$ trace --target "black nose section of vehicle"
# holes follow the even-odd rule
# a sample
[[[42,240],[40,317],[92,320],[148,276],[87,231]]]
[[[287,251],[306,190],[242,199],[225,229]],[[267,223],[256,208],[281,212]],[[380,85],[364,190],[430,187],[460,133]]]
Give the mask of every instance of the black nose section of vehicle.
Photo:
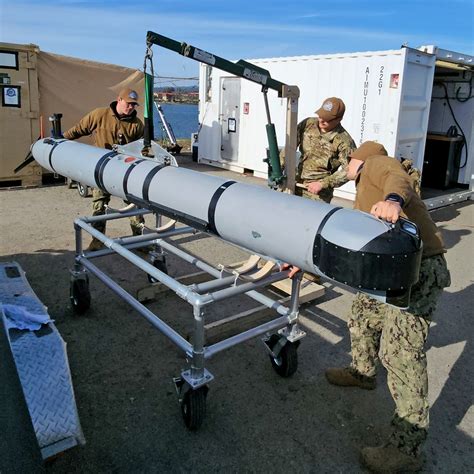
[[[355,251],[340,246],[323,238],[320,233],[316,236],[313,251],[313,262],[323,274],[336,281],[357,289],[386,293],[387,302],[399,306],[406,307],[410,289],[418,280],[419,271],[422,253],[422,243],[416,225],[409,221],[401,219],[394,225],[389,227],[387,231],[369,242],[359,250]]]

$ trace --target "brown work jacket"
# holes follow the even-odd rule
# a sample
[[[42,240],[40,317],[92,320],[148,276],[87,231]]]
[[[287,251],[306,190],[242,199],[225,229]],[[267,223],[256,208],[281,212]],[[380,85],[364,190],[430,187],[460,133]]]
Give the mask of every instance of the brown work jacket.
[[[396,194],[403,198],[404,202],[402,216],[413,222],[418,226],[423,245],[423,256],[427,257],[444,253],[445,249],[441,233],[431,218],[425,205],[419,196],[415,193],[413,180],[407,173],[397,159],[386,156],[371,156],[364,163],[356,178],[357,193],[354,208],[369,213],[374,204],[385,199],[390,194]]]
[[[93,135],[94,142],[97,147],[112,149],[112,144],[125,144],[140,139],[143,135],[143,131],[144,127],[142,122],[137,116],[136,110],[127,116],[119,116],[116,111],[117,101],[111,103],[109,107],[98,108],[93,110],[85,116],[74,126],[64,133],[65,139],[74,140],[86,136]]]

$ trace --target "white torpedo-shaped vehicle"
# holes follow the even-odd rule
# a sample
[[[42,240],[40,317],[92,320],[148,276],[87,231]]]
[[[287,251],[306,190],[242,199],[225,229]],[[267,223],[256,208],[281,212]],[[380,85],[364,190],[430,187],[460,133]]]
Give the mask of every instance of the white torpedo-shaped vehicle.
[[[422,245],[416,226],[411,222],[402,220],[396,225],[392,225],[365,213],[318,202],[256,186],[217,177],[178,167],[166,159],[159,161],[117,151],[110,151],[77,142],[62,139],[44,138],[32,144],[32,153],[36,161],[46,169],[124,199],[139,206],[175,219],[267,258],[295,265],[307,272],[316,273],[342,284],[365,292],[394,305],[406,306],[411,286],[417,281],[422,250]]]

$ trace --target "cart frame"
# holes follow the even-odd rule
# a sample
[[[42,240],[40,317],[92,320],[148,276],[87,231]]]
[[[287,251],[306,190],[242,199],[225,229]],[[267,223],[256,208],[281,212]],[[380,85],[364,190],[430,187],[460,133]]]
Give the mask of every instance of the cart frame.
[[[257,280],[247,280],[225,268],[216,268],[165,239],[173,236],[199,233],[192,227],[176,227],[171,230],[159,231],[160,215],[155,214],[157,225],[156,231],[149,231],[143,235],[122,237],[111,239],[93,227],[96,222],[127,218],[131,216],[151,214],[150,210],[141,209],[124,212],[116,211],[106,215],[78,218],[74,221],[76,250],[74,267],[71,271],[71,284],[70,297],[73,308],[80,314],[90,307],[89,272],[95,276],[184,352],[189,367],[173,379],[177,391],[186,427],[197,430],[204,420],[208,385],[215,377],[205,368],[206,360],[224,350],[261,335],[273,365],[278,374],[285,377],[293,374],[297,368],[296,350],[300,339],[306,335],[298,326],[299,304],[299,295],[302,273],[298,273],[292,281],[289,307],[257,290],[288,277],[289,270],[278,270]],[[94,263],[92,259],[116,253],[147,274],[150,281],[158,281],[193,307],[194,328],[191,343],[130,294]],[[207,346],[205,344],[204,309],[209,305],[243,293],[261,304],[274,310],[276,314],[274,319]],[[211,279],[203,283],[186,285],[169,276],[163,263],[165,254],[171,254],[209,274]],[[91,252],[84,252],[82,246],[82,235],[83,231],[102,242],[106,248]],[[149,252],[150,262],[136,255],[132,251],[151,244],[154,250]]]

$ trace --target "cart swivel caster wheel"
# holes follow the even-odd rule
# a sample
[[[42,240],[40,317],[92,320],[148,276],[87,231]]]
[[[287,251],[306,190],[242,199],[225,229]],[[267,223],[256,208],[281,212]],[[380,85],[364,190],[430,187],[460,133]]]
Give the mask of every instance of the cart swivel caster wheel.
[[[77,189],[78,193],[81,197],[85,198],[89,196],[89,187],[79,182],[77,182]]]
[[[163,260],[156,260],[153,262],[153,266],[164,273],[168,275],[168,272],[166,262],[166,258],[164,257],[163,256]],[[148,274],[147,275],[149,283],[157,283],[158,281],[157,279]]]
[[[190,389],[185,393],[181,402],[181,410],[184,422],[187,428],[193,431],[198,429],[202,425],[206,412],[206,401],[208,389],[206,385],[194,390]]]
[[[89,285],[88,280],[82,279],[73,280],[71,284],[70,295],[70,299],[74,312],[78,314],[82,314],[87,311],[90,307],[91,301],[91,297],[89,289]]]
[[[290,377],[295,373],[298,367],[298,358],[297,349],[300,341],[293,343],[288,341],[283,347],[277,357],[270,355],[271,364],[276,373],[282,377]],[[277,343],[279,339],[279,335],[272,335],[268,344],[271,350]]]

